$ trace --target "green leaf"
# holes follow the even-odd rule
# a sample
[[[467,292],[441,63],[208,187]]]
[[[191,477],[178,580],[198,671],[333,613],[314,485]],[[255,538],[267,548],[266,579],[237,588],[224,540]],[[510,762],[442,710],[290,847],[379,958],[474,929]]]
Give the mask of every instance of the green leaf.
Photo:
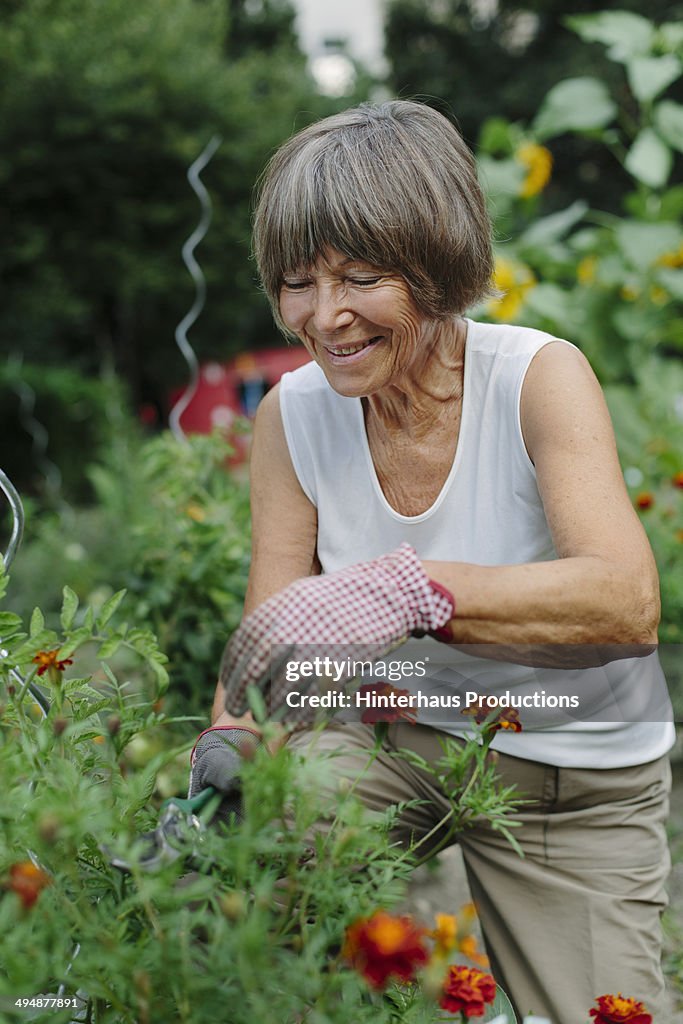
[[[524,247],[543,247],[559,240],[583,217],[588,208],[588,204],[582,200],[577,200],[565,209],[537,220],[523,233],[519,240],[519,246]]]
[[[678,151],[683,153],[683,105],[670,100],[664,100],[655,107],[654,114],[654,122],[658,131],[668,144]]]
[[[616,116],[617,108],[604,84],[597,79],[590,77],[565,79],[550,90],[541,106],[533,125],[533,132],[540,140],[556,136],[568,131],[588,131],[606,127]]]
[[[572,321],[572,303],[569,295],[555,284],[547,283],[541,283],[528,291],[525,297],[525,305],[526,309],[545,319],[553,322],[559,326]]]
[[[661,283],[672,296],[680,301],[683,301],[683,269],[671,269],[667,268],[659,271],[657,276]]]
[[[585,41],[601,43],[608,47],[608,56],[614,61],[623,62],[636,55],[650,52],[655,36],[655,29],[651,22],[640,15],[625,11],[605,11],[594,14],[567,17],[565,23]]]
[[[98,659],[104,659],[112,657],[116,652],[122,642],[122,637],[118,636],[113,636],[103,642],[98,651],[97,654]]]
[[[503,159],[499,160],[484,156],[480,156],[478,162],[479,173],[482,183],[487,195],[497,197],[503,195],[518,195],[523,181],[526,175],[526,171],[519,162],[513,159]]]
[[[482,1019],[483,1024],[493,1021],[502,1014],[506,1016],[508,1024],[517,1024],[517,1019],[515,1015],[514,1010],[507,996],[501,987],[497,984],[495,998],[490,1007],[486,1007],[485,1015]]]
[[[683,49],[683,23],[679,22],[669,22],[659,25],[658,34],[666,49],[677,51]]]
[[[102,629],[113,616],[127,592],[125,588],[112,595],[103,605],[97,617],[97,622],[98,628]]]
[[[43,614],[40,608],[36,607],[33,611],[30,622],[29,633],[31,638],[35,637],[45,629],[45,622]]]
[[[60,659],[68,658],[81,646],[92,639],[91,631],[86,627],[81,627],[73,632],[67,642],[60,648],[59,655]]]
[[[79,602],[77,596],[70,587],[64,585],[63,592],[63,600],[60,619],[63,630],[67,631],[71,628],[77,611]]]
[[[20,616],[10,612],[0,612],[0,638],[7,638],[18,632],[21,628],[23,624]]]
[[[647,103],[651,101],[662,92],[680,76],[683,68],[680,61],[674,55],[665,55],[660,57],[636,57],[629,61],[627,67],[627,73],[631,89],[634,95],[640,102]]]
[[[671,170],[673,159],[671,151],[656,132],[650,128],[645,128],[637,136],[624,161],[624,166],[636,179],[653,188],[662,187],[668,179]]]
[[[670,222],[653,223],[645,223],[633,220],[621,220],[615,230],[615,235],[622,254],[629,264],[639,270],[645,270],[652,266],[660,256],[667,252],[676,251],[683,240],[683,230],[678,224]]]

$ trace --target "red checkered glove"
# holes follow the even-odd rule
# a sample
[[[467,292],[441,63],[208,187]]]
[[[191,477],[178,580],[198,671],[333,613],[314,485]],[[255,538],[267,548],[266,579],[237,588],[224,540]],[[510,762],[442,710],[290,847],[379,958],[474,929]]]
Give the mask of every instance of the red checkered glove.
[[[245,693],[250,684],[268,692],[272,711],[282,706],[289,687],[283,669],[289,659],[303,660],[326,655],[337,660],[377,660],[413,634],[438,633],[454,615],[454,600],[449,592],[428,578],[414,549],[405,542],[391,553],[326,575],[307,577],[296,581],[258,607],[237,629],[225,651],[219,677],[225,688],[225,707],[230,714],[241,715],[246,707]]]

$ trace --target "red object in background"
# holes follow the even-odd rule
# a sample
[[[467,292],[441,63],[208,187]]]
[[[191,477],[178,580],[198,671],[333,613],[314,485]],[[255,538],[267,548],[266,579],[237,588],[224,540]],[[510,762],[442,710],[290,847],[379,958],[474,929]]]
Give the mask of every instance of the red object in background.
[[[310,361],[310,356],[303,347],[268,349],[240,354],[225,363],[212,362],[201,365],[197,390],[180,418],[180,424],[185,433],[210,433],[217,428],[224,429],[235,449],[235,455],[230,461],[234,464],[244,462],[248,454],[248,438],[232,430],[237,417],[253,418],[260,400],[268,390],[278,382],[284,373],[293,370]],[[183,389],[178,388],[171,393],[169,411],[183,394]]]

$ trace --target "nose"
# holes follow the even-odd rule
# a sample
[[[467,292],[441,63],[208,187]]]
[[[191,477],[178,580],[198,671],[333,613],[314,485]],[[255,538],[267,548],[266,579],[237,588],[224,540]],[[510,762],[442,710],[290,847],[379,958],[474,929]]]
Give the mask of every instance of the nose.
[[[315,291],[314,304],[312,314],[313,324],[316,330],[322,334],[331,334],[350,325],[354,320],[354,312],[349,308],[344,289],[336,285],[319,284]]]

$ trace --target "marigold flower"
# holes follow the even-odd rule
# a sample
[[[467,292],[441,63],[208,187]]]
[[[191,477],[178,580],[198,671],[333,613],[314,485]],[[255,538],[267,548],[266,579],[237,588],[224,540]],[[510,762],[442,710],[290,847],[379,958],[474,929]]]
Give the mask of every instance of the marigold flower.
[[[655,500],[653,494],[650,492],[641,492],[636,495],[635,502],[636,507],[641,510],[647,510],[653,506]]]
[[[457,918],[453,915],[438,913],[435,916],[435,927],[430,936],[436,940],[435,953],[438,955],[445,955],[455,948],[457,944],[457,937],[458,931]]]
[[[51,881],[49,876],[32,862],[31,860],[15,863],[10,867],[9,878],[7,888],[18,895],[25,909],[31,909],[36,902],[40,893]]]
[[[607,995],[596,998],[597,1007],[590,1010],[590,1016],[595,1018],[594,1024],[652,1024],[652,1016],[648,1013],[644,1004],[631,997],[623,997],[620,992],[617,996]]]
[[[392,975],[409,982],[414,979],[416,969],[427,962],[428,954],[424,944],[426,930],[415,925],[409,916],[394,916],[380,909],[368,918],[359,919],[347,928],[343,950],[343,954],[374,988],[384,988]]]
[[[518,732],[522,732],[522,725],[519,719],[519,713],[517,709],[505,707],[501,707],[495,717],[491,720],[487,722],[491,713],[491,708],[479,707],[462,708],[462,714],[473,716],[477,725],[482,725],[486,723],[486,732],[495,733],[502,729],[509,731]]]
[[[494,319],[503,322],[514,320],[520,309],[529,290],[535,286],[537,280],[529,267],[520,262],[497,257],[494,272],[494,285],[497,290],[503,293],[502,297],[491,300],[487,305],[487,310]]]
[[[363,685],[358,689],[359,694],[368,695],[373,694],[391,699],[391,694],[395,695],[393,705],[373,707],[368,707],[361,716],[361,722],[368,725],[372,725],[383,722],[392,723],[403,719],[411,724],[415,724],[417,715],[414,709],[408,706],[399,706],[396,702],[397,697],[408,697],[410,692],[406,689],[399,689],[386,682],[380,681]]]
[[[476,935],[468,934],[458,940],[457,947],[459,951],[469,960],[481,967],[486,968],[490,966],[488,957],[483,953],[479,951]]]
[[[39,651],[31,661],[39,666],[37,674],[41,676],[50,669],[55,669],[59,671],[64,671],[67,665],[73,665],[73,659],[58,659],[59,648],[49,651]]]
[[[439,1003],[440,1007],[451,1013],[461,1013],[467,1018],[484,1016],[485,1010],[485,1004],[493,1002],[496,992],[496,985],[492,976],[483,972],[476,968],[472,968],[462,965],[450,965],[445,981],[442,995]]]
[[[457,950],[470,960],[481,967],[489,967],[488,958],[479,951],[477,939],[475,935],[470,932],[477,918],[476,911],[473,904],[469,903],[462,907],[457,916],[439,913],[435,914],[435,927],[429,934],[435,941],[434,955],[437,959],[444,958],[453,950]]]
[[[527,173],[519,191],[519,195],[524,198],[528,198],[540,193],[550,180],[553,163],[553,157],[549,150],[545,147],[533,142],[529,142],[520,146],[515,153],[515,159],[527,169]]]
[[[675,487],[683,489],[683,471],[679,471],[672,477],[672,482]]]

